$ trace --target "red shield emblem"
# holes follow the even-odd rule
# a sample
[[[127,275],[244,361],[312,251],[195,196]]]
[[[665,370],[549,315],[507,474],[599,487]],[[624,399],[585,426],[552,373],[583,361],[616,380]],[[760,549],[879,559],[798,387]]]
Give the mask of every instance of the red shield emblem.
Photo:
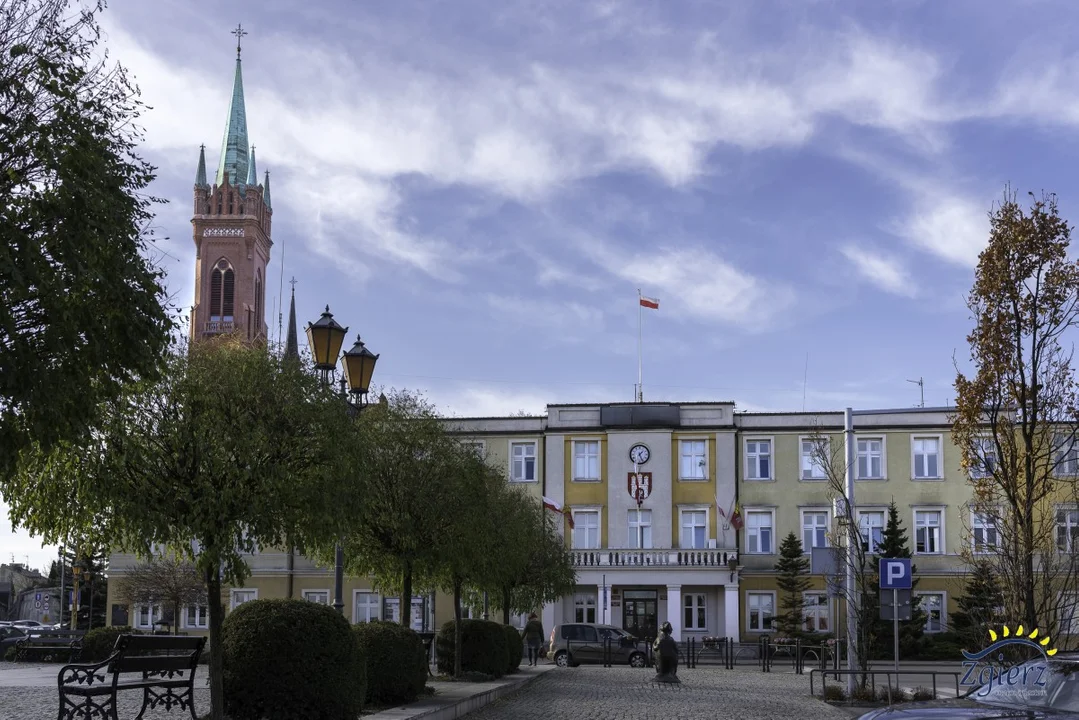
[[[627,488],[630,496],[637,502],[642,502],[650,496],[652,489],[652,472],[628,472]]]

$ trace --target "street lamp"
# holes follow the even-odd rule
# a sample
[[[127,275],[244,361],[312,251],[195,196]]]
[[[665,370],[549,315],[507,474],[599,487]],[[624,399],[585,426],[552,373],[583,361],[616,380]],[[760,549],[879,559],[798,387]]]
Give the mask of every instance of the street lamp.
[[[331,387],[341,348],[348,330],[335,321],[327,306],[317,322],[308,324],[306,331],[315,367],[319,371],[322,382]],[[362,408],[379,355],[371,353],[358,336],[355,345],[342,355],[343,375],[341,382],[342,393],[347,388],[353,399],[352,403],[355,408]],[[333,606],[339,613],[344,614],[343,590],[343,547],[339,541],[335,548],[335,595]]]
[[[84,568],[82,564],[81,560],[74,560],[72,564],[73,587],[72,596],[70,627],[73,631],[77,629],[80,594],[80,582],[83,577]],[[64,599],[60,600],[63,604]]]

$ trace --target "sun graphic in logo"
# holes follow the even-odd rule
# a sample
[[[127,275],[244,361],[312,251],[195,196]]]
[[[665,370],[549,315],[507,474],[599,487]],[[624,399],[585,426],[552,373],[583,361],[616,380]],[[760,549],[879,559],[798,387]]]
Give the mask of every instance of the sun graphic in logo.
[[[1024,627],[1020,624],[1013,633],[1006,624],[1004,625],[1000,637],[1005,638],[1014,637],[1015,640],[1028,640],[1038,644],[1047,657],[1051,657],[1058,653],[1058,648],[1047,649],[1051,642],[1051,636],[1047,635],[1038,641],[1039,632],[1038,628],[1033,629],[1024,639]],[[989,631],[991,641],[995,643],[998,639],[998,635],[992,628]]]

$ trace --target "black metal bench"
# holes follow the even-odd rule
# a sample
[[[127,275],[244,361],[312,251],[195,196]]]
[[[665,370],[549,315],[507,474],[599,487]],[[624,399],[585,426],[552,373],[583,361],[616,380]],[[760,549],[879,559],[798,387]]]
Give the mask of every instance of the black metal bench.
[[[51,660],[53,654],[65,651],[68,655],[67,663],[79,661],[82,649],[82,641],[85,631],[26,628],[28,635],[16,643],[15,661],[22,661],[26,660],[31,651],[41,650],[44,659]]]
[[[192,719],[196,720],[193,691],[195,670],[206,641],[205,637],[145,635],[120,635],[117,640],[112,656],[100,663],[63,666],[58,675],[59,697],[58,720],[89,720],[94,717],[115,720],[117,693],[124,690],[143,690],[144,700],[136,720],[140,720],[146,711],[160,706],[169,712],[175,707],[189,711]],[[126,673],[138,673],[142,676],[121,677]]]

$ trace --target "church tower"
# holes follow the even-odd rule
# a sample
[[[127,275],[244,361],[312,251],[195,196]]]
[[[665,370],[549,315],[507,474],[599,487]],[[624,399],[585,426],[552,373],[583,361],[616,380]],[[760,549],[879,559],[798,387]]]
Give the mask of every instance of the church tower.
[[[270,260],[272,212],[268,170],[263,184],[259,184],[254,147],[249,145],[242,80],[240,39],[247,34],[240,25],[233,32],[237,37],[234,85],[219,159],[213,185],[208,182],[204,145],[200,149],[194,191],[193,237],[196,249],[195,294],[191,317],[190,334],[192,342],[218,334],[232,333],[251,342],[265,343],[268,334],[265,316],[266,268]]]

